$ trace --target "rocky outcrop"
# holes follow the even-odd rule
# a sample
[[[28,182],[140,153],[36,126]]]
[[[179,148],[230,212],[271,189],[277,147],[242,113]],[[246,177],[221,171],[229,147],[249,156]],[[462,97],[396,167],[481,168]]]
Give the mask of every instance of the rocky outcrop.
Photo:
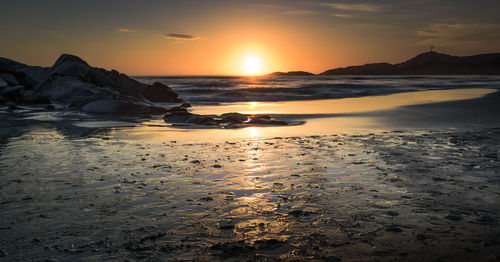
[[[88,103],[81,108],[81,111],[93,114],[121,115],[127,116],[140,115],[138,116],[147,115],[161,115],[167,112],[167,109],[162,107],[154,106],[148,103],[142,102],[133,102],[118,100],[112,100],[102,99],[104,100],[99,100]]]
[[[248,120],[248,124],[253,125],[288,125],[288,123],[284,121],[273,119],[271,116],[267,115],[258,115],[254,117],[249,121]]]
[[[227,113],[217,116],[209,116],[189,113],[185,108],[180,107],[176,107],[169,110],[168,111],[163,118],[164,121],[176,126],[194,126],[192,125],[201,126],[206,126],[226,128],[237,128],[260,125],[269,125],[273,126],[278,125],[282,126],[288,124],[287,122],[275,119],[268,115],[246,115],[238,113]]]
[[[319,75],[500,75],[500,53],[486,54],[462,57],[443,54],[432,51],[420,54],[409,60],[398,64],[380,63],[369,64],[332,69],[325,71]]]
[[[157,82],[154,83],[154,84],[147,86],[143,92],[143,96],[147,99],[152,102],[181,102],[176,93],[169,87],[161,83]]]
[[[168,123],[175,125],[194,125],[213,126],[218,124],[216,120],[209,116],[194,114],[190,113],[184,108],[176,107],[171,109],[164,115],[163,120]]]
[[[183,103],[174,91],[167,86],[160,83],[149,85],[139,82],[115,70],[110,71],[100,68],[92,67],[79,57],[73,55],[63,54],[57,60],[52,67],[46,68],[26,65],[6,58],[0,58],[0,103],[17,104],[49,103],[53,102],[65,105],[66,107],[84,112],[96,114],[125,115],[144,115],[165,113],[167,110],[152,103],[156,102]]]
[[[315,75],[309,72],[303,71],[290,71],[288,72],[274,72],[267,75],[266,76],[280,77],[285,76],[313,76]]]

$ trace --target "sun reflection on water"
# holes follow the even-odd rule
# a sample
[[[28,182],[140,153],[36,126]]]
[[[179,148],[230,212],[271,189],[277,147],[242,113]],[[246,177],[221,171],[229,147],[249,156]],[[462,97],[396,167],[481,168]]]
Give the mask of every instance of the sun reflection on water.
[[[257,127],[248,127],[249,135],[249,137],[254,138],[258,137],[259,135],[259,131]]]
[[[249,108],[250,109],[255,109],[259,104],[259,102],[248,102]]]

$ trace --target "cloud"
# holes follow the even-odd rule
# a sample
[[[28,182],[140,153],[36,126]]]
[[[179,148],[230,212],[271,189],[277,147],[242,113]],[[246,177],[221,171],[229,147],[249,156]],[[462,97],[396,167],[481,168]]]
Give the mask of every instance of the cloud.
[[[353,15],[347,14],[337,13],[333,13],[330,15],[335,17],[342,18],[352,18],[355,16]]]
[[[200,37],[192,35],[187,34],[175,33],[167,33],[169,34],[165,34],[164,36],[169,39],[180,40],[196,40],[200,39]]]
[[[137,31],[126,28],[118,28],[118,31],[121,32],[135,32]]]
[[[281,14],[290,15],[310,15],[315,14],[315,12],[310,10],[288,10],[290,11],[286,11]]]
[[[377,6],[370,4],[356,4],[336,3],[324,3],[321,5],[328,6],[337,10],[345,11],[358,12],[377,12],[381,10],[381,8]]]
[[[415,44],[419,46],[431,46],[429,45],[452,47],[471,48],[482,47],[487,48],[496,46],[500,46],[500,24],[469,24],[457,23],[453,24],[433,23],[416,31],[416,35],[422,39]]]

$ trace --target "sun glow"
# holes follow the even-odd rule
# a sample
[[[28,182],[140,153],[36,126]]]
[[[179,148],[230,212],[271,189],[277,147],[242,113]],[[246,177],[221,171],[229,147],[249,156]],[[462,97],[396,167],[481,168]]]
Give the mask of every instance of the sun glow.
[[[242,66],[242,72],[246,75],[256,75],[261,74],[263,73],[261,61],[259,57],[255,55],[248,55],[248,56],[244,58]]]

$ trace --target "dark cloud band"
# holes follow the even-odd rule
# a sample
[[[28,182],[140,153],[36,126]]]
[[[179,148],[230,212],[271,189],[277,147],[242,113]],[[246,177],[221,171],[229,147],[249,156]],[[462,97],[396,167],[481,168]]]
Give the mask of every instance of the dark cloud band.
[[[200,38],[197,36],[187,34],[173,33],[169,33],[164,35],[166,38],[178,40],[197,40]]]

